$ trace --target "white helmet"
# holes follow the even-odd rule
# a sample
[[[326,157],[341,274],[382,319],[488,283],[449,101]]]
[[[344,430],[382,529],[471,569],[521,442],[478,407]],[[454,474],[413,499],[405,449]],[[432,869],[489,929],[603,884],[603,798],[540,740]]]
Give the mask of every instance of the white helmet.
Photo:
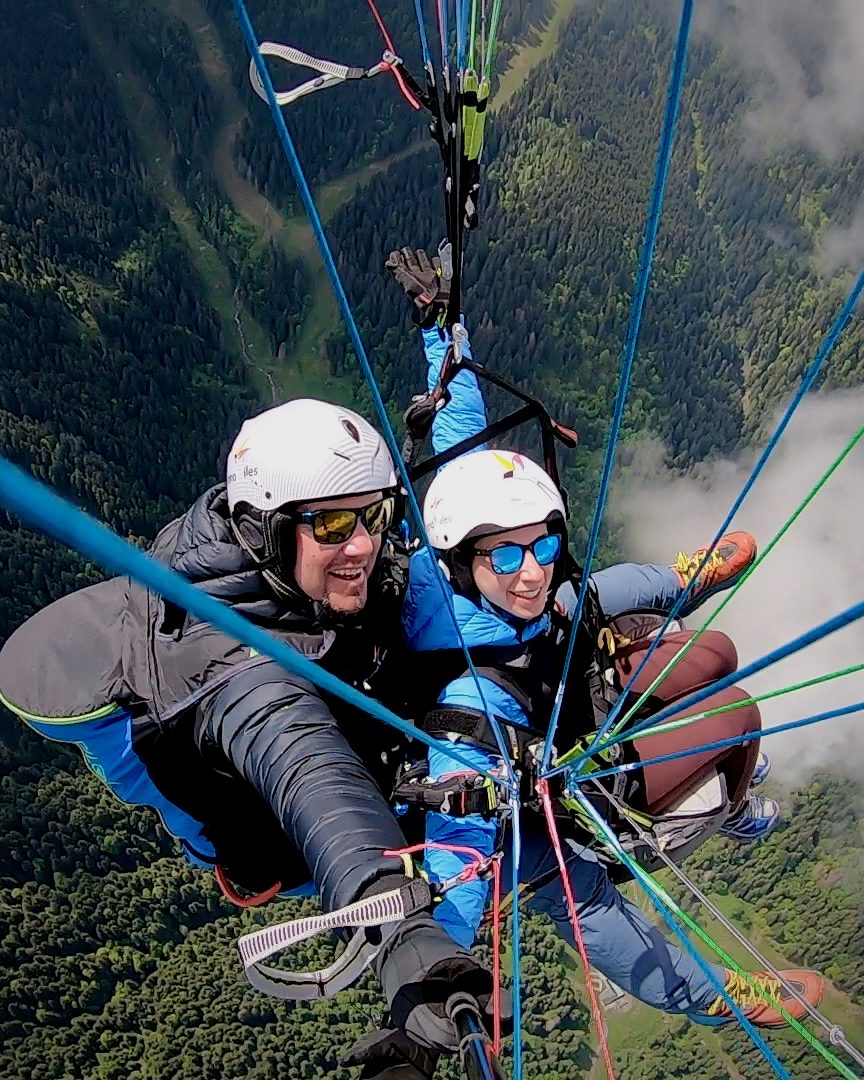
[[[245,421],[229,453],[226,470],[228,505],[235,534],[278,596],[291,598],[299,594],[294,577],[296,527],[289,511],[293,504],[369,493],[395,488],[397,481],[392,459],[384,439],[364,418],[346,408],[314,399],[295,399]]]
[[[226,472],[228,501],[231,512],[241,502],[262,511],[275,509],[290,504],[345,495],[356,495],[395,487],[396,475],[386,441],[368,422],[352,410],[326,402],[307,398],[293,400],[244,421],[228,456]]]
[[[567,517],[563,497],[551,477],[539,466],[518,452],[499,450],[483,450],[463,455],[443,467],[430,485],[424,503],[424,521],[431,545],[442,552],[452,550],[470,535],[478,536],[546,521],[552,515]]]

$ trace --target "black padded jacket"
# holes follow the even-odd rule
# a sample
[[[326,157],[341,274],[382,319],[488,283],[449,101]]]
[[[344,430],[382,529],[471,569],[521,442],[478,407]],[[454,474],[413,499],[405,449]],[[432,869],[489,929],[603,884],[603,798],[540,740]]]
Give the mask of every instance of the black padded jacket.
[[[380,852],[405,842],[386,800],[401,752],[399,734],[306,682],[125,578],[115,578],[69,595],[39,612],[11,637],[0,655],[0,690],[17,711],[43,717],[84,717],[113,702],[132,712],[132,747],[161,793],[206,825],[206,833],[231,881],[258,892],[279,880],[284,888],[313,877],[328,908],[352,901],[371,881],[395,868]],[[408,673],[400,641],[401,562],[386,545],[370,585],[369,601],[360,619],[335,623],[304,597],[288,603],[277,598],[233,535],[223,484],[204,493],[185,515],[163,528],[150,553],[329,671],[401,712],[407,705],[402,688]]]

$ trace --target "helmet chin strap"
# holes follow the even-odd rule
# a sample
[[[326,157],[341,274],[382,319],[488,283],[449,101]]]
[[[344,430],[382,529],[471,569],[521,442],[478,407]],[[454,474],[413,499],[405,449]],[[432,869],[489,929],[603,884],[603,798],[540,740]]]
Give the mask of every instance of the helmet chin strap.
[[[262,576],[276,596],[281,600],[295,603],[299,600],[311,606],[314,602],[306,594],[302,592],[293,580],[286,580],[278,570],[269,567],[261,570]]]
[[[280,600],[292,602],[302,601],[311,605],[312,600],[301,591],[292,577],[286,577],[284,573],[284,563],[273,545],[266,541],[266,526],[262,523],[253,523],[260,532],[259,550],[255,550],[249,540],[232,516],[229,520],[234,535],[239,545],[251,559],[272,591]],[[260,550],[261,546],[271,548],[270,552],[262,557]]]

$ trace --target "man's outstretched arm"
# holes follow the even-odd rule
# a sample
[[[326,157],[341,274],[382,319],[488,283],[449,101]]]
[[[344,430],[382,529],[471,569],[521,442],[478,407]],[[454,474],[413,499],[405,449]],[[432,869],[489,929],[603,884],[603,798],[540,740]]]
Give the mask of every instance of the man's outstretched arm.
[[[369,893],[402,886],[409,881],[400,859],[384,858],[383,850],[406,847],[403,835],[382,793],[338,726],[327,704],[310,683],[289,677],[275,664],[240,674],[210,700],[199,720],[198,737],[203,753],[224,759],[269,803],[287,835],[302,855],[320,892],[325,910],[340,908]],[[491,996],[491,975],[469,952],[458,947],[425,909],[400,922],[386,924],[378,930],[384,941],[374,964],[395,1026],[424,1046],[451,1051],[456,1049],[455,1029],[445,1015],[443,1004],[456,989],[474,995],[484,1007]]]
[[[201,750],[208,758],[221,757],[265,799],[279,821],[284,832],[305,860],[328,911],[352,902],[379,877],[401,872],[399,862],[382,856],[385,849],[405,847],[405,839],[384,796],[340,729],[328,706],[312,684],[289,677],[277,664],[256,668],[231,680],[203,709],[198,733]]]

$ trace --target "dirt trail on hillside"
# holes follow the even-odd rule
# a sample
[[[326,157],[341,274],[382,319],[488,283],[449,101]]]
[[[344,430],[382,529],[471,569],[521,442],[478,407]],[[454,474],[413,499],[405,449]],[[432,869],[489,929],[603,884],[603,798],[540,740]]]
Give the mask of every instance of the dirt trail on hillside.
[[[275,239],[289,258],[304,260],[312,296],[297,337],[283,364],[302,373],[310,392],[320,391],[324,385],[333,386],[322,353],[324,338],[339,324],[339,311],[314,236],[305,214],[286,217],[237,170],[234,160],[234,145],[248,112],[233,83],[223,44],[216,28],[200,0],[159,0],[163,10],[188,26],[203,74],[222,114],[209,158],[218,184],[236,211],[259,233],[263,242]],[[553,51],[563,23],[575,7],[576,0],[558,0],[555,14],[540,32],[537,44],[516,50],[490,109],[494,111],[505,105],[534,68]],[[315,192],[316,205],[325,224],[377,175],[429,145],[425,139],[322,185]]]

